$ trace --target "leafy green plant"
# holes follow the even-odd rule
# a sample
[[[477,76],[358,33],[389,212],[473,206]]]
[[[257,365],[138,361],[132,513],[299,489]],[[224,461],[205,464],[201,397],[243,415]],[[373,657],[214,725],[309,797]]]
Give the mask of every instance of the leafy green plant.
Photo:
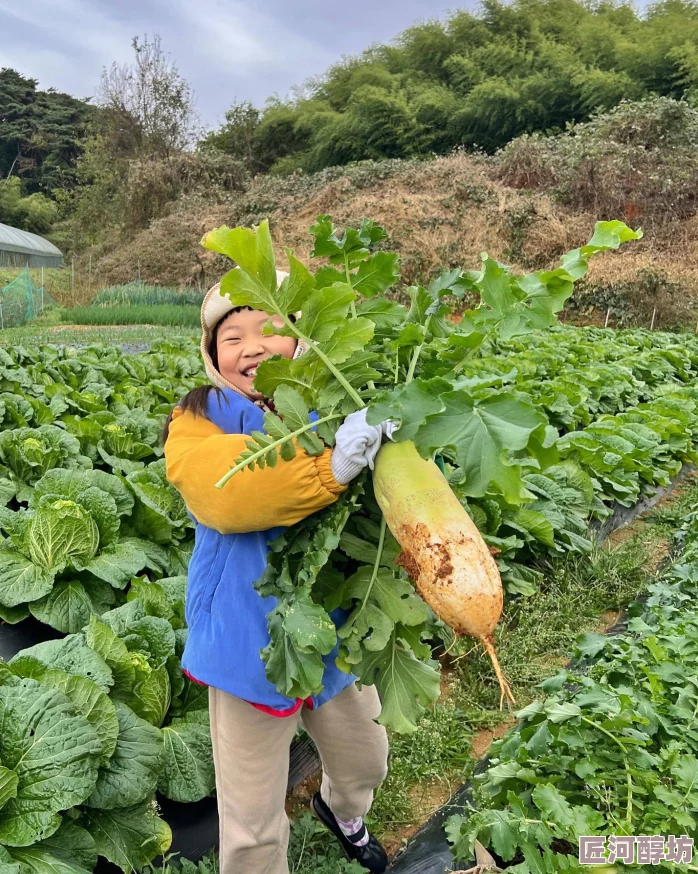
[[[20,501],[26,500],[31,494],[31,487],[50,469],[56,467],[76,468],[88,466],[89,462],[80,456],[80,443],[63,431],[51,425],[42,425],[37,428],[22,428],[0,432],[0,455],[2,478],[8,484],[5,488],[13,487]]]
[[[184,393],[205,379],[196,341],[159,342],[144,354],[96,343],[81,347],[15,344],[0,351],[0,434],[20,461],[3,461],[0,473],[0,551],[33,570],[8,586],[15,593],[33,576],[43,595],[0,608],[3,621],[19,621],[30,613],[69,636],[19,654],[6,681],[0,662],[0,690],[17,680],[41,684],[42,702],[63,694],[101,739],[95,782],[82,800],[49,814],[61,822],[52,836],[0,852],[0,863],[21,867],[11,874],[66,865],[91,870],[98,853],[125,867],[141,867],[167,848],[169,838],[152,799],[154,790],[181,801],[195,801],[213,790],[206,692],[181,675],[186,571],[194,534],[182,501],[166,480],[158,442],[163,418]],[[441,449],[443,467],[451,485],[497,558],[510,599],[501,633],[508,636],[502,660],[520,689],[546,673],[541,658],[566,652],[566,639],[579,626],[566,599],[585,597],[582,619],[588,624],[608,600],[607,590],[621,601],[641,585],[630,563],[602,588],[597,577],[602,573],[587,527],[590,518],[604,519],[617,499],[628,502],[671,477],[682,462],[692,460],[698,438],[698,339],[638,330],[621,332],[553,327],[505,336],[476,323],[488,310],[455,330],[444,311],[471,275],[451,272],[429,289],[411,289],[409,308],[385,298],[397,276],[397,264],[371,222],[342,234],[321,220],[316,233],[330,263],[316,271],[303,310],[312,315],[311,297],[351,285],[359,327],[351,326],[351,301],[320,347],[365,403],[383,403],[393,417],[395,396],[408,412],[429,402],[425,424],[446,412],[435,407],[450,392],[471,398],[476,411],[504,393],[537,412],[561,437],[541,428],[523,448],[497,458],[499,474],[516,474],[527,497],[513,500],[491,482],[478,496],[458,443]],[[329,511],[290,529],[274,544],[259,591],[287,586],[273,615],[269,657],[289,692],[318,681],[316,651],[302,635],[322,629],[322,649],[337,640],[324,615],[339,602],[351,613],[342,631],[342,660],[351,671],[386,668],[389,652],[400,652],[394,681],[421,664],[426,672],[411,676],[435,691],[431,641],[453,642],[393,569],[399,547],[382,526],[369,481],[363,480]],[[299,431],[296,451],[318,451],[317,432],[331,443],[335,426],[354,404],[321,359],[309,356],[303,365],[269,361],[267,377],[272,390],[278,378],[283,420],[274,421],[241,461],[271,463],[271,442],[279,455],[290,452],[288,434]],[[409,781],[458,766],[467,755],[452,712],[439,708],[422,713],[386,679],[387,700],[398,702],[390,715],[420,728],[401,749],[392,798],[378,799],[376,810],[387,818],[407,815]],[[456,662],[464,691],[458,703],[471,723],[491,721],[494,699],[492,671],[471,655]],[[301,836],[299,870],[341,866],[319,834]],[[44,435],[48,426],[64,448],[56,455],[18,452],[22,428]],[[147,765],[139,758],[131,780],[124,748],[141,730],[160,751]],[[542,576],[546,561],[570,553],[577,556],[577,578]],[[337,330],[351,346],[367,328],[362,320],[373,322],[373,336],[341,362],[330,345]],[[565,602],[564,623],[532,641],[532,631]],[[499,295],[516,286],[485,261]],[[279,643],[296,636],[297,662],[283,660]],[[367,621],[375,622],[383,650],[368,650]],[[337,417],[319,425],[310,421],[310,409]],[[108,800],[111,791],[120,803],[112,809],[87,802]],[[312,339],[328,330],[319,317],[308,335]],[[92,774],[92,752],[79,765]],[[465,652],[465,643],[455,642],[450,655]],[[414,359],[413,380],[405,384]]]
[[[155,286],[136,282],[131,284],[101,289],[96,295],[92,305],[99,306],[131,305],[142,306],[159,306],[165,304],[200,307],[203,300],[204,294],[193,289],[178,290],[180,289]]]
[[[698,615],[694,607],[698,573],[696,566],[696,513],[692,511],[683,525],[687,548],[681,562],[650,588],[647,600],[631,606],[627,632],[613,636],[586,634],[578,640],[574,655],[586,672],[564,670],[539,686],[544,696],[519,712],[520,724],[490,748],[488,769],[474,778],[475,800],[473,808],[451,819],[446,828],[458,858],[470,859],[476,839],[492,849],[513,870],[523,873],[542,870],[583,870],[576,857],[579,835],[696,834],[697,741],[695,726],[698,697],[693,657],[698,640]],[[659,866],[674,870],[672,863],[659,861]]]
[[[119,592],[127,586],[133,576],[146,568],[157,573],[168,573],[173,560],[178,571],[183,559],[173,548],[173,542],[160,534],[163,525],[169,533],[168,523],[187,529],[183,519],[164,521],[157,532],[150,518],[160,520],[159,508],[153,499],[154,511],[133,495],[128,483],[102,471],[53,469],[37,482],[26,509],[0,511],[0,525],[10,536],[1,552],[0,603],[6,608],[21,608],[14,621],[30,612],[63,632],[74,632],[83,627],[93,613],[98,614],[115,602],[117,596],[109,592],[108,585]],[[161,491],[169,496],[171,487],[165,483]],[[170,548],[170,553],[157,543],[164,541]],[[175,510],[186,517],[179,502]],[[148,540],[135,536],[141,530]]]
[[[115,349],[91,346],[77,354],[76,349],[47,347],[31,354],[21,346],[0,356],[4,392],[0,392],[0,528],[6,535],[0,543],[3,558],[0,585],[0,618],[15,623],[31,614],[63,632],[78,632],[93,613],[98,615],[124,601],[124,591],[133,576],[146,569],[155,577],[185,573],[192,547],[192,526],[180,497],[165,478],[159,443],[164,416],[179,397],[201,379],[201,361],[194,353],[162,343],[146,356],[128,356]]]
[[[204,245],[233,259],[239,265],[222,279],[221,290],[236,305],[247,305],[284,319],[282,334],[308,343],[309,353],[297,360],[274,358],[261,364],[254,385],[273,401],[278,414],[265,414],[265,433],[253,432],[246,451],[219,484],[248,467],[270,465],[293,457],[298,448],[316,456],[325,448],[313,431],[331,445],[343,416],[370,403],[369,422],[392,418],[400,424],[396,440],[412,440],[424,458],[438,450],[459,468],[461,496],[478,499],[491,492],[514,506],[534,497],[526,488],[520,456],[526,451],[539,466],[558,435],[531,403],[470,380],[466,365],[486,342],[509,339],[551,326],[578,279],[586,274],[588,257],[640,236],[619,222],[599,223],[590,244],[563,257],[561,268],[518,277],[486,255],[480,271],[447,270],[428,287],[409,288],[410,309],[382,296],[398,279],[398,256],[374,249],[387,235],[371,220],[340,233],[328,216],[320,216],[311,230],[315,240],[313,255],[330,261],[313,275],[289,252],[290,275],[278,288],[268,223],[255,230],[219,228],[204,237]],[[438,680],[425,639],[430,614],[390,559],[391,543],[367,482],[363,479],[332,507],[297,526],[273,545],[270,566],[258,585],[261,594],[277,596],[279,604],[269,616],[271,643],[264,652],[268,676],[284,694],[303,698],[321,691],[323,660],[339,639],[338,666],[377,687],[383,703],[382,721],[401,731],[412,731],[424,706],[439,695]],[[461,298],[466,291],[480,295],[481,305],[465,314],[457,330],[447,323],[448,298]],[[359,558],[342,548],[341,537],[353,515],[363,523],[364,548]],[[336,635],[328,613],[341,605],[351,613]],[[293,322],[287,314],[303,309],[302,318]]]
[[[0,662],[0,709],[4,690],[10,702],[27,710],[27,727],[18,729],[42,736],[46,730],[32,726],[33,710],[20,700],[20,691],[26,689],[27,700],[38,698],[37,708],[46,707],[46,720],[57,720],[46,702],[53,697],[76,710],[76,731],[82,731],[87,753],[75,741],[69,758],[65,739],[57,729],[46,737],[45,749],[39,759],[41,767],[48,768],[54,754],[56,773],[74,761],[84,776],[71,795],[59,794],[47,786],[47,802],[34,802],[38,813],[32,819],[31,808],[24,805],[32,831],[14,831],[13,806],[0,807],[0,842],[13,859],[17,847],[31,846],[31,851],[42,851],[41,841],[74,822],[94,858],[98,853],[128,871],[139,868],[170,846],[169,828],[156,814],[153,801],[155,791],[180,802],[198,800],[212,793],[214,780],[206,695],[182,675],[180,660],[186,638],[184,619],[185,577],[166,578],[154,583],[146,577],[133,580],[124,605],[90,617],[82,631],[23,650],[6,665]],[[7,784],[8,799],[23,796],[10,793],[20,783],[0,770]],[[0,761],[14,761],[2,755],[4,741],[12,752],[11,736],[4,731],[0,747]],[[7,810],[9,826],[2,831],[3,816]],[[20,851],[17,861],[29,864]]]

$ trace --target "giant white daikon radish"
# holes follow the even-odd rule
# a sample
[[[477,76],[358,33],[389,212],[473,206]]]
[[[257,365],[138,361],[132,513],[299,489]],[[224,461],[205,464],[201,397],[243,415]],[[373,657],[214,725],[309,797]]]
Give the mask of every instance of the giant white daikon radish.
[[[499,664],[493,644],[493,632],[502,613],[503,589],[497,564],[475,525],[452,491],[435,462],[422,459],[411,441],[384,444],[377,456],[373,478],[375,494],[389,529],[403,549],[398,561],[413,581],[418,592],[438,617],[459,634],[466,634],[481,641],[491,660],[501,688],[501,705],[505,697],[513,702],[513,697]]]

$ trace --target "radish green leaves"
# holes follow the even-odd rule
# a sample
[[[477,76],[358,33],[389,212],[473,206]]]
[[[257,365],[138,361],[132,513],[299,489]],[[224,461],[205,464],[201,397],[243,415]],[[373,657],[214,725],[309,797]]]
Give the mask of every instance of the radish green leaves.
[[[586,274],[588,258],[642,235],[619,222],[599,223],[589,244],[564,256],[558,269],[518,276],[485,255],[481,271],[447,270],[426,286],[408,287],[409,309],[386,297],[399,281],[399,258],[381,249],[388,234],[371,220],[339,231],[328,216],[320,216],[312,227],[313,256],[328,260],[313,275],[288,252],[290,274],[277,289],[276,268],[268,222],[253,230],[220,228],[205,235],[203,245],[232,259],[238,265],[222,279],[221,291],[236,306],[249,306],[283,318],[282,334],[306,343],[308,351],[298,359],[273,358],[260,364],[254,386],[273,400],[277,413],[265,414],[265,433],[252,434],[242,455],[218,485],[223,489],[233,475],[244,476],[246,468],[282,463],[295,457],[297,449],[319,455],[324,444],[333,445],[336,430],[345,415],[368,405],[371,424],[390,418],[399,424],[395,440],[412,440],[425,458],[440,452],[457,468],[462,498],[481,498],[490,494],[513,506],[536,500],[525,479],[531,460],[539,467],[558,459],[552,447],[558,436],[542,411],[518,392],[469,378],[467,365],[487,345],[552,326],[576,282]],[[362,478],[351,515],[344,511],[346,501],[303,522],[273,545],[269,568],[258,589],[280,600],[268,618],[271,642],[263,653],[268,677],[286,696],[304,698],[322,691],[323,660],[337,647],[335,661],[343,670],[355,673],[361,682],[377,685],[383,704],[383,721],[401,731],[413,731],[423,707],[439,695],[438,675],[424,643],[431,616],[399,569],[379,567],[386,539],[368,481]],[[342,544],[362,523],[377,556],[373,566],[342,550]],[[466,293],[480,298],[477,308],[466,311],[458,327],[448,320],[452,305]],[[550,542],[555,533],[547,519],[526,518],[535,536]],[[327,611],[343,608],[347,617],[337,630]],[[307,550],[316,556],[313,572],[307,573]],[[347,582],[332,582],[336,573]]]

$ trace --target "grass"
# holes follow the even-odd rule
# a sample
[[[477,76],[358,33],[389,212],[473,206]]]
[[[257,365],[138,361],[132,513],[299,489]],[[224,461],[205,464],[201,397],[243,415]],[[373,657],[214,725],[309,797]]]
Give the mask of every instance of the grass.
[[[101,289],[94,298],[93,305],[98,306],[115,306],[120,305],[143,306],[159,306],[167,304],[188,307],[200,307],[203,301],[204,293],[193,289],[189,289],[181,291],[175,288],[169,288],[136,283]]]
[[[598,630],[602,613],[621,607],[636,597],[647,587],[651,576],[646,569],[649,559],[647,545],[639,535],[628,540],[619,547],[607,549],[596,548],[589,556],[575,556],[549,564],[539,590],[533,595],[508,602],[495,634],[498,652],[502,668],[510,683],[518,705],[523,706],[535,696],[534,686],[564,665],[575,638],[585,631]],[[453,685],[456,702],[473,724],[489,727],[502,720],[499,708],[499,690],[488,659],[472,641],[466,638],[458,642],[451,653],[451,664],[456,678]]]
[[[64,323],[80,325],[158,325],[194,328],[200,326],[200,306],[184,306],[173,304],[148,305],[142,304],[117,304],[112,306],[81,306],[64,309],[61,313],[61,318]]]
[[[71,273],[70,268],[44,268],[44,285],[49,294],[53,291],[66,291],[70,289]],[[0,290],[17,278],[22,273],[23,268],[0,268]],[[37,287],[41,287],[41,279],[42,273],[41,268],[32,268],[28,271],[34,283]]]
[[[390,765],[388,778],[377,791],[370,817],[370,824],[377,834],[384,835],[426,818],[434,811],[433,798],[446,799],[467,779],[473,764],[470,741],[471,729],[462,712],[455,707],[453,701],[446,698],[423,716],[415,733],[411,735],[392,734],[390,740]]]
[[[688,514],[695,506],[698,501],[698,474],[694,473],[686,478],[680,485],[678,490],[670,495],[668,499],[659,503],[650,513],[648,517],[649,523],[659,531],[669,535],[678,528]]]

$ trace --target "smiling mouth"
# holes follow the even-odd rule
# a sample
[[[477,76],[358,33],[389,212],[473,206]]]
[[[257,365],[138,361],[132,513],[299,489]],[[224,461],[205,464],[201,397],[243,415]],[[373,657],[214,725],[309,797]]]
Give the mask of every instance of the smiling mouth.
[[[253,380],[257,374],[258,364],[250,365],[249,367],[242,371],[242,375],[246,378]]]

